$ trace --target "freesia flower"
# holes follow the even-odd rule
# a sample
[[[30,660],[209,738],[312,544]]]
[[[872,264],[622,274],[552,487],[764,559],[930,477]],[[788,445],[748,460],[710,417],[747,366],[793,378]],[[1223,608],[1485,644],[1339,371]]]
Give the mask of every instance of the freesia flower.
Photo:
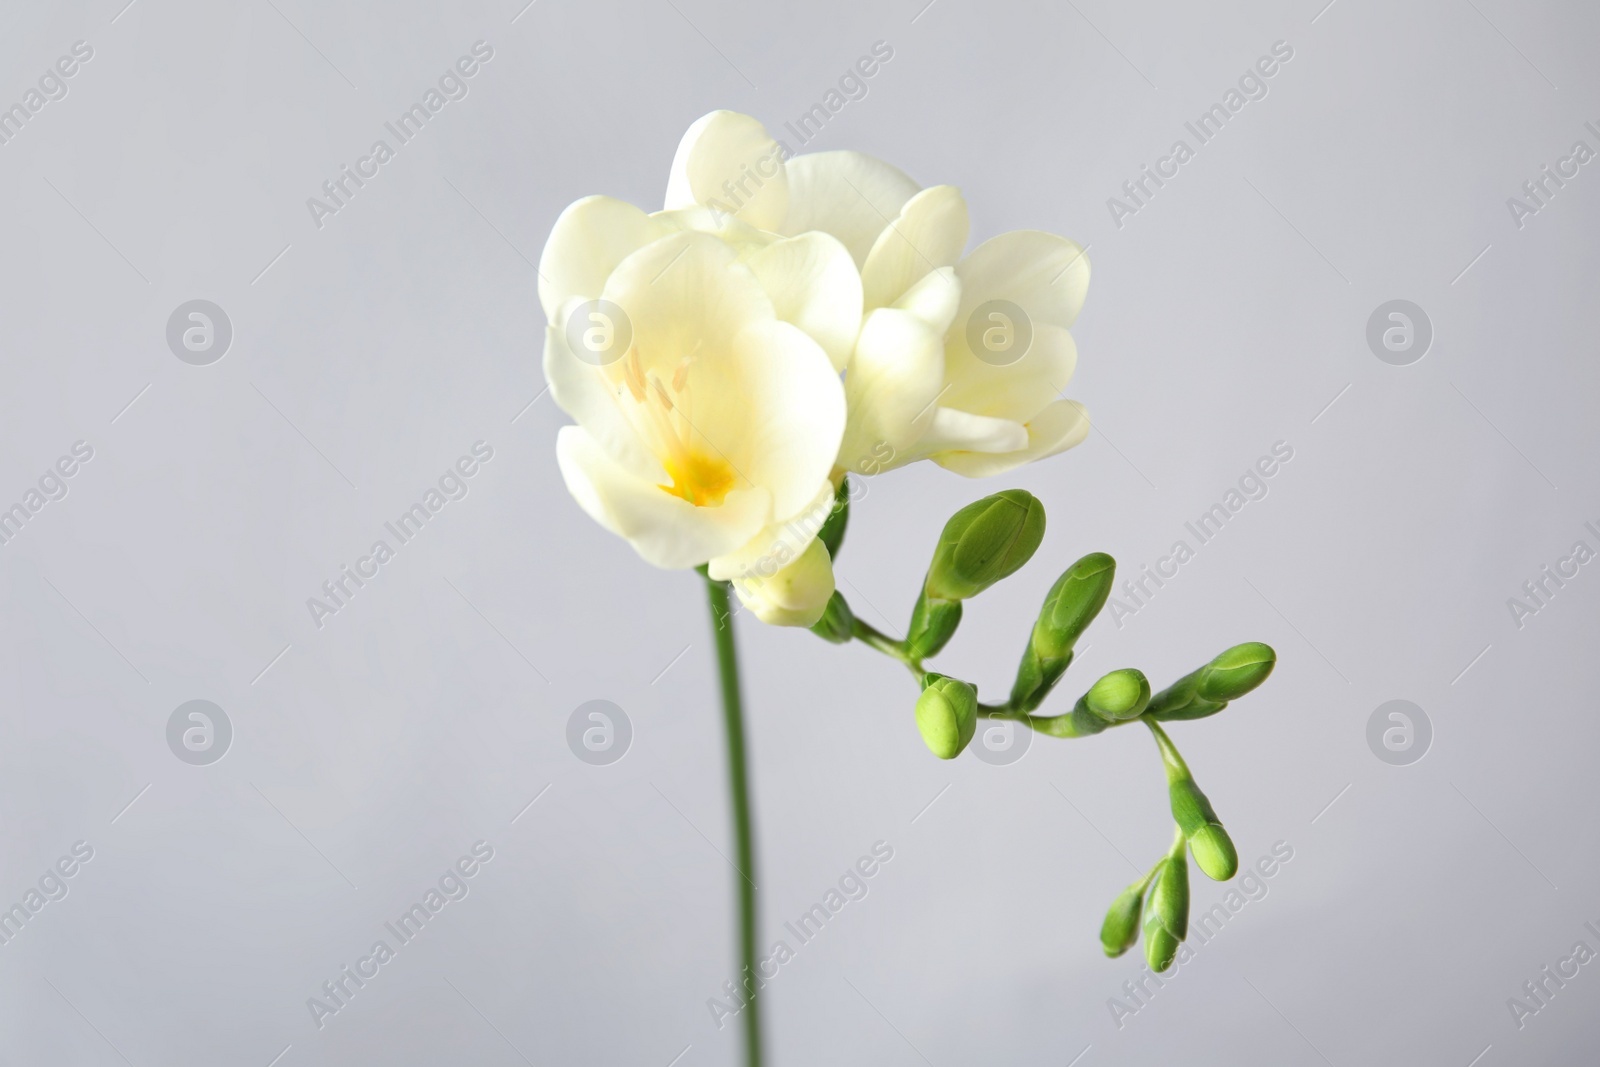
[[[845,398],[834,360],[848,353],[860,318],[859,280],[843,246],[821,233],[786,240],[745,227],[711,225],[703,212],[645,213],[620,201],[595,196],[572,204],[557,222],[541,259],[540,294],[548,319],[543,367],[556,402],[578,421],[559,432],[556,457],[569,490],[592,519],[628,540],[647,562],[670,569],[708,564],[715,579],[762,578],[778,587],[813,588],[816,575],[790,583],[779,567],[805,552],[794,531],[819,526],[807,517],[827,511],[834,493],[830,476],[845,421]],[[807,614],[790,593],[781,621],[797,625]],[[820,615],[831,592],[831,573],[810,622]]]
[[[950,185],[922,189],[895,167],[859,152],[834,151],[792,156],[751,117],[719,110],[694,123],[680,144],[668,188],[667,209],[706,208],[717,217],[788,236],[818,229],[839,239],[860,269],[866,314],[845,374],[850,417],[838,465],[864,474],[926,458],[969,477],[992,475],[1073,447],[1086,437],[1090,424],[1082,404],[1060,397],[1075,370],[1076,350],[1070,331],[1086,295],[1090,263],[1077,243],[1045,232],[1020,231],[999,235],[963,257],[970,223],[960,192]]]

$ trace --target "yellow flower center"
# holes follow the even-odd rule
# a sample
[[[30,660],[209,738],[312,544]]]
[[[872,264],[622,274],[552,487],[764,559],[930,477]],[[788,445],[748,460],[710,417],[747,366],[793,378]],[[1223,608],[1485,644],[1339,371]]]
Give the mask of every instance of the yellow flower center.
[[[735,484],[735,473],[725,460],[690,453],[682,456],[669,456],[663,463],[673,484],[660,486],[664,491],[681,498],[696,506],[719,506]]]
[[[736,483],[736,471],[693,424],[689,416],[687,384],[692,355],[681,360],[672,377],[670,389],[653,373],[645,373],[636,347],[631,349],[622,367],[624,384],[636,404],[642,409],[643,419],[634,422],[648,439],[671,480],[671,484],[658,487],[698,507],[719,507]]]

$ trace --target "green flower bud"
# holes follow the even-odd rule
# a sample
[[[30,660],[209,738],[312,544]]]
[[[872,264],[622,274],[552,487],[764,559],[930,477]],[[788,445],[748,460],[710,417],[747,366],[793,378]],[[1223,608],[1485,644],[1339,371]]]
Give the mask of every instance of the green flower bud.
[[[1130,887],[1122,892],[1109,908],[1101,929],[1100,937],[1105,954],[1113,958],[1121,956],[1138,941],[1145,885],[1141,883]]]
[[[915,706],[916,721],[927,747],[940,759],[952,759],[961,753],[975,734],[978,705],[976,690],[967,682],[930,672],[925,679],[925,687]]]
[[[1042,661],[1058,660],[1070,655],[1076,641],[1101,610],[1110,594],[1115,574],[1115,560],[1105,553],[1091,553],[1071,565],[1053,585],[1044,602],[1033,632],[1032,645]]]
[[[1189,893],[1186,855],[1170,856],[1163,862],[1151,888],[1143,926],[1146,945],[1146,958],[1152,970],[1158,972],[1168,970],[1177,954],[1179,943],[1186,938],[1189,906]]]
[[[820,620],[810,628],[812,632],[833,643],[842,644],[848,643],[852,639],[853,621],[853,614],[846,601],[836,589],[830,599]]]
[[[971,598],[1024,566],[1041,542],[1045,526],[1044,506],[1025,490],[1007,490],[982,499],[958,511],[945,526],[925,582],[925,593],[935,600],[958,601]]]
[[[1088,710],[1109,722],[1121,722],[1136,718],[1144,711],[1150,700],[1151,692],[1147,677],[1137,669],[1128,668],[1111,672],[1097,681],[1084,696],[1083,701]]]
[[[1199,695],[1198,688],[1202,671],[1196,671],[1184,677],[1153,696],[1145,712],[1148,718],[1161,721],[1179,721],[1205,717],[1221,711],[1227,704],[1202,699]]]
[[[1257,642],[1249,642],[1232,647],[1220,654],[1198,673],[1197,693],[1203,700],[1219,703],[1225,703],[1245,695],[1265,681],[1275,666],[1275,652],[1270,646]]]
[[[960,622],[963,610],[961,602],[933,599],[925,593],[918,598],[907,634],[906,647],[913,660],[918,661],[936,655],[952,638]]]
[[[832,560],[836,560],[843,540],[848,520],[850,499],[848,476],[844,476],[836,490],[831,511],[816,535],[822,541]]]
[[[1172,814],[1184,836],[1192,838],[1204,825],[1211,823],[1221,824],[1207,797],[1199,788],[1192,777],[1185,776],[1169,779],[1169,796]]]
[[[1226,881],[1237,873],[1238,859],[1235,847],[1228,834],[1220,823],[1207,823],[1188,839],[1196,864],[1210,879],[1217,881]]]

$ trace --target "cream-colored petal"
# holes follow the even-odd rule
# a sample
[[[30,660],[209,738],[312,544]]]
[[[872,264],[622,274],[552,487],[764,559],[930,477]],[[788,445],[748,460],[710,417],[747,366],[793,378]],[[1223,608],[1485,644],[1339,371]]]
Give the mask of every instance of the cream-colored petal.
[[[826,232],[838,238],[850,252],[858,267],[862,265],[878,236],[920,187],[895,167],[873,157],[853,151],[830,151],[793,156],[786,165],[789,188],[789,211],[780,232],[794,236],[811,230]]]
[[[1073,376],[1078,355],[1071,333],[1062,327],[1036,321],[1031,323],[1031,339],[1025,352],[1014,362],[997,365],[981,360],[974,354],[959,318],[946,339],[946,384],[950,387],[941,402],[973,413],[1028,423],[1047,405],[1058,400]]]
[[[837,371],[845,369],[862,321],[862,283],[848,251],[836,238],[816,231],[792,238],[778,239],[763,248],[746,254],[743,258],[770,297],[777,317],[802,329],[821,345]]]
[[[988,453],[1007,453],[1028,447],[1029,431],[1021,424],[1007,419],[982,416],[947,407],[938,407],[923,436],[910,451],[915,459],[952,451]]]
[[[590,196],[574,202],[558,216],[540,259],[538,291],[547,320],[557,324],[558,310],[573,297],[588,299],[599,297],[611,272],[629,254],[671,231],[635,206],[607,196]]]
[[[966,451],[946,451],[933,456],[934,461],[953,472],[972,478],[987,477],[1000,474],[1026,463],[1051,456],[1081,443],[1089,433],[1090,423],[1086,410],[1078,401],[1062,400],[1051,404],[1028,424],[1028,441],[1027,446],[1015,452],[989,453]]]
[[[829,554],[821,542],[813,540],[799,557],[769,577],[755,576],[734,581],[734,588],[742,603],[763,622],[772,625],[810,627],[820,620],[836,587]]]
[[[570,426],[561,428],[557,437],[557,462],[567,486],[579,505],[601,526],[629,540],[641,557],[655,566],[670,569],[692,568],[743,544],[766,524],[770,513],[771,496],[761,488],[734,490],[718,507],[697,507],[618,466],[582,427]]]
[[[945,185],[923,190],[907,201],[892,224],[878,236],[861,270],[865,305],[869,309],[893,304],[916,282],[932,271],[958,263],[966,243],[970,226],[964,198],[956,187]]]
[[[723,448],[744,478],[771,491],[774,520],[782,521],[803,511],[813,501],[818,487],[831,473],[845,426],[846,404],[842,383],[825,352],[807,334],[789,323],[773,320],[750,323],[733,342],[737,366],[727,383],[728,391],[718,403],[741,408],[745,418],[740,438]]]
[[[664,206],[669,210],[700,206],[736,218],[760,229],[776,231],[784,224],[789,204],[788,180],[781,149],[758,120],[737,112],[722,110],[709,113],[692,124],[681,140],[672,164]]]
[[[810,544],[829,516],[834,506],[835,487],[829,479],[818,485],[815,497],[800,513],[773,521],[738,549],[709,561],[709,576],[715,580],[725,581],[755,576],[768,576],[797,557]]]
[[[933,417],[944,377],[944,353],[940,335],[924,320],[910,312],[885,307],[871,312],[864,322],[845,380],[849,420],[836,465],[859,474],[873,474],[904,462],[901,457],[918,440]]]
[[[1084,302],[1090,277],[1090,264],[1087,255],[1077,243],[1057,235],[1036,231],[1013,231],[987,240],[961,261],[957,269],[963,291],[958,322],[963,322],[980,304],[997,298],[1011,301],[1021,307],[1035,323],[1047,323],[1065,329],[1072,326]]]
[[[562,330],[548,326],[543,357],[543,370],[553,398],[560,408],[579,422],[611,459],[636,476],[658,484],[666,482],[668,477],[659,460],[639,434],[636,426],[623,407],[630,402],[621,396],[625,386],[601,368],[577,358],[568,347]]]
[[[942,337],[954,320],[959,307],[961,288],[953,267],[943,267],[926,275],[908,289],[892,306],[909,311],[928,323]]]

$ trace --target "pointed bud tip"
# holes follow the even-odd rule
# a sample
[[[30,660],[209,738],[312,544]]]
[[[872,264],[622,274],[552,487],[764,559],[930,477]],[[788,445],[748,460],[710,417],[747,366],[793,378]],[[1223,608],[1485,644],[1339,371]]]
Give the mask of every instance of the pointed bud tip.
[[[1232,878],[1238,871],[1238,858],[1236,848],[1224,828],[1218,823],[1207,823],[1188,839],[1197,866],[1213,881],[1225,881]]]
[[[1263,683],[1275,667],[1276,655],[1271,646],[1258,642],[1247,642],[1228,649],[1214,658],[1201,672],[1197,692],[1202,699],[1214,702],[1227,702],[1243,696]]]
[[[924,586],[929,596],[952,601],[967,600],[1015,572],[1030,559],[1042,540],[1045,524],[1044,505],[1024,490],[1007,490],[982,499],[958,511],[945,526]]]

